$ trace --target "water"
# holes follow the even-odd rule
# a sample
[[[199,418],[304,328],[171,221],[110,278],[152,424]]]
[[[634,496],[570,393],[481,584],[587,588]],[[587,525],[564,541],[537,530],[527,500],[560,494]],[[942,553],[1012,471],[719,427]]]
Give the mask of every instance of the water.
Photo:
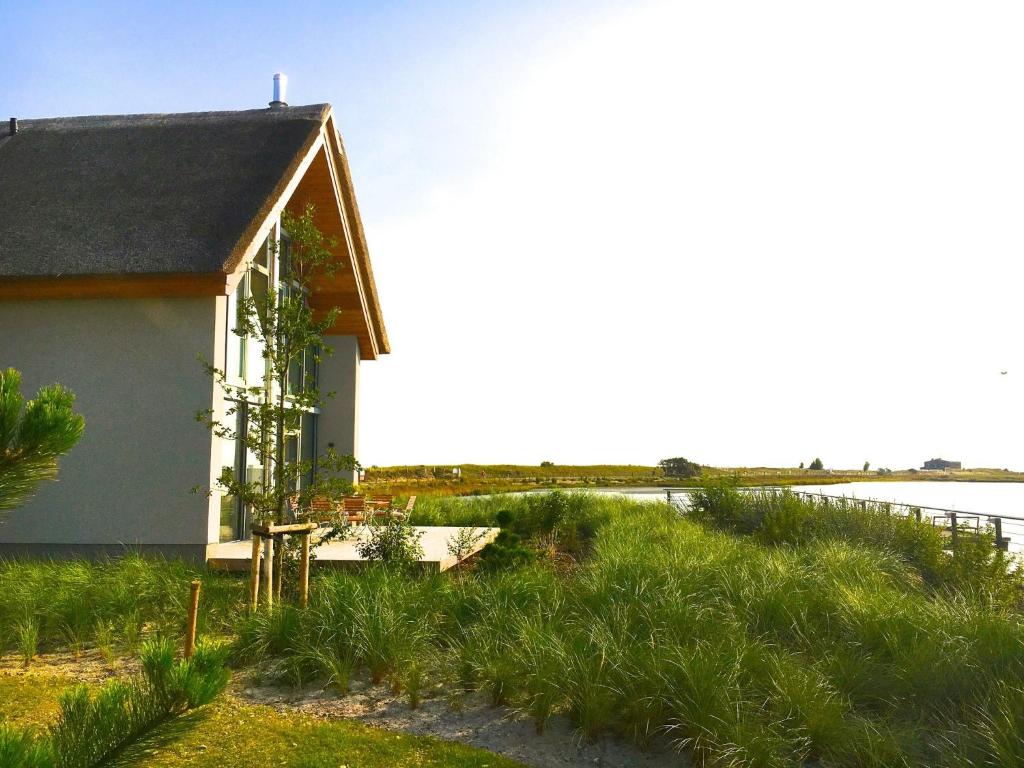
[[[937,507],[961,512],[988,515],[1001,515],[1024,518],[1024,483],[960,482],[919,481],[915,482],[864,482],[817,486],[798,486],[793,489],[836,496],[846,496],[866,500],[897,502],[913,505]]]

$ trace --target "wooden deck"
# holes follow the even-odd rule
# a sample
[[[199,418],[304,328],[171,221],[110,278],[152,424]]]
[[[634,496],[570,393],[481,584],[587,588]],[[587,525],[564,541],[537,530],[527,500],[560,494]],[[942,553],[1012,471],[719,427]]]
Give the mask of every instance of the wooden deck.
[[[437,526],[417,526],[415,530],[423,532],[420,542],[424,552],[420,562],[426,570],[445,571],[456,564],[455,558],[448,553],[447,545],[461,529],[457,527]],[[335,541],[315,547],[314,567],[356,567],[365,562],[356,551],[356,542],[367,538],[366,526],[356,528],[356,537],[343,541]],[[208,566],[213,569],[236,571],[249,571],[252,548],[251,541],[233,541],[208,546],[207,554]],[[499,532],[500,528],[477,528],[483,535],[473,548],[473,554],[493,541]]]

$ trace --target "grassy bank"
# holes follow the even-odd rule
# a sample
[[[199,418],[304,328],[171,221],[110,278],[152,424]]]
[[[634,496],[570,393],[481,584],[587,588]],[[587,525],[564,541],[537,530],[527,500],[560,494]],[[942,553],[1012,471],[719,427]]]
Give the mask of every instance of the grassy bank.
[[[698,764],[772,766],[1021,765],[1024,761],[1024,634],[1019,579],[981,538],[950,556],[938,531],[873,505],[813,505],[788,494],[737,494],[728,486],[711,486],[698,501],[695,518],[682,520],[667,504],[574,494],[422,499],[415,516],[418,523],[500,525],[505,533],[471,568],[428,577],[394,569],[316,573],[309,610],[288,606],[251,616],[235,610],[245,583],[229,577],[206,577],[211,600],[204,621],[211,630],[234,638],[234,663],[263,679],[295,684],[321,679],[344,691],[356,673],[386,682],[413,707],[437,684],[455,708],[471,690],[525,713],[541,731],[556,713],[568,715],[585,738],[614,733],[645,747],[661,745],[690,754]],[[130,560],[105,566],[0,564],[0,581],[34,583],[0,604],[0,625],[17,644],[17,622],[34,611],[46,643],[60,644],[77,593],[115,629],[139,627],[146,633],[172,633],[183,612],[160,601],[184,588],[192,572],[172,564]],[[107,585],[94,590],[83,567]]]
[[[487,522],[511,515],[515,529],[552,557],[457,578],[413,579],[399,572],[380,570],[358,576],[331,574],[320,578],[312,611],[288,610],[246,621],[238,647],[246,660],[294,682],[327,675],[343,689],[353,668],[364,668],[405,694],[412,706],[429,683],[441,679],[455,700],[461,691],[479,690],[530,715],[540,731],[554,712],[566,712],[587,738],[611,731],[644,746],[664,740],[710,764],[780,766],[816,759],[827,765],[1012,765],[1024,757],[1024,689],[1024,625],[1014,605],[983,598],[977,584],[961,583],[953,571],[928,574],[924,552],[943,543],[920,536],[882,546],[857,535],[859,522],[851,520],[798,543],[772,543],[752,535],[730,535],[678,517],[665,505],[567,496],[438,501],[428,514],[452,522]],[[993,568],[988,587],[1013,578]]]
[[[341,722],[326,723],[300,714],[283,714],[266,707],[248,705],[228,696],[161,726],[124,750],[108,764],[125,768],[183,768],[215,765],[224,768],[263,768],[269,765],[297,768],[336,768],[341,764],[366,768],[390,768],[401,764],[426,768],[516,768],[517,763],[484,751],[427,738],[388,733],[355,723]],[[0,676],[0,725],[45,729],[57,715],[59,696],[75,681],[41,675]]]
[[[1024,482],[1024,473],[995,469],[970,469],[933,472],[902,470],[882,473],[857,469],[812,470],[791,468],[749,467],[728,468],[704,467],[701,478],[685,478],[667,477],[659,467],[631,465],[595,465],[591,466],[553,465],[544,467],[521,465],[414,465],[414,466],[370,467],[360,488],[367,492],[386,492],[404,496],[412,494],[451,495],[485,494],[536,489],[559,489],[598,487],[655,487],[688,486],[704,481],[728,478],[740,486],[768,486],[827,485],[854,482],[877,481],[891,482],[895,481]],[[456,480],[451,473],[453,466],[459,466],[462,474]]]

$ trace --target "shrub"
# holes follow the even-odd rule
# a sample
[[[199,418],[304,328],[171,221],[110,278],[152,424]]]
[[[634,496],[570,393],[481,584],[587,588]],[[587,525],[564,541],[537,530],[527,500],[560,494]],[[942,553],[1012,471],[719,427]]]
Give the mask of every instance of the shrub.
[[[534,551],[523,543],[519,535],[503,529],[497,536],[494,541],[486,545],[481,551],[479,557],[479,568],[486,572],[494,572],[518,569],[534,561],[535,557]]]
[[[420,541],[422,534],[409,521],[389,519],[384,522],[369,526],[369,538],[356,544],[356,548],[360,556],[368,561],[407,566],[417,563],[423,557],[423,550]]]

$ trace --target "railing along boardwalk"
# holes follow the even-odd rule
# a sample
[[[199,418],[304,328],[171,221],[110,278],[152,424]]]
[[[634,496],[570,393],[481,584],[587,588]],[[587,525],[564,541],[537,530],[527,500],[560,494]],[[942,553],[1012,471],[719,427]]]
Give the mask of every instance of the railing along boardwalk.
[[[900,502],[871,500],[790,489],[774,486],[739,488],[743,492],[775,492],[787,490],[800,497],[812,500],[821,500],[825,503],[838,502],[858,505],[865,509],[869,504],[942,527],[949,537],[951,547],[955,546],[958,536],[976,534],[982,530],[982,525],[991,526],[996,548],[1006,552],[1018,554],[1024,552],[1024,516],[981,513]],[[689,494],[699,489],[695,487],[664,488],[667,501],[682,512],[688,511]]]

